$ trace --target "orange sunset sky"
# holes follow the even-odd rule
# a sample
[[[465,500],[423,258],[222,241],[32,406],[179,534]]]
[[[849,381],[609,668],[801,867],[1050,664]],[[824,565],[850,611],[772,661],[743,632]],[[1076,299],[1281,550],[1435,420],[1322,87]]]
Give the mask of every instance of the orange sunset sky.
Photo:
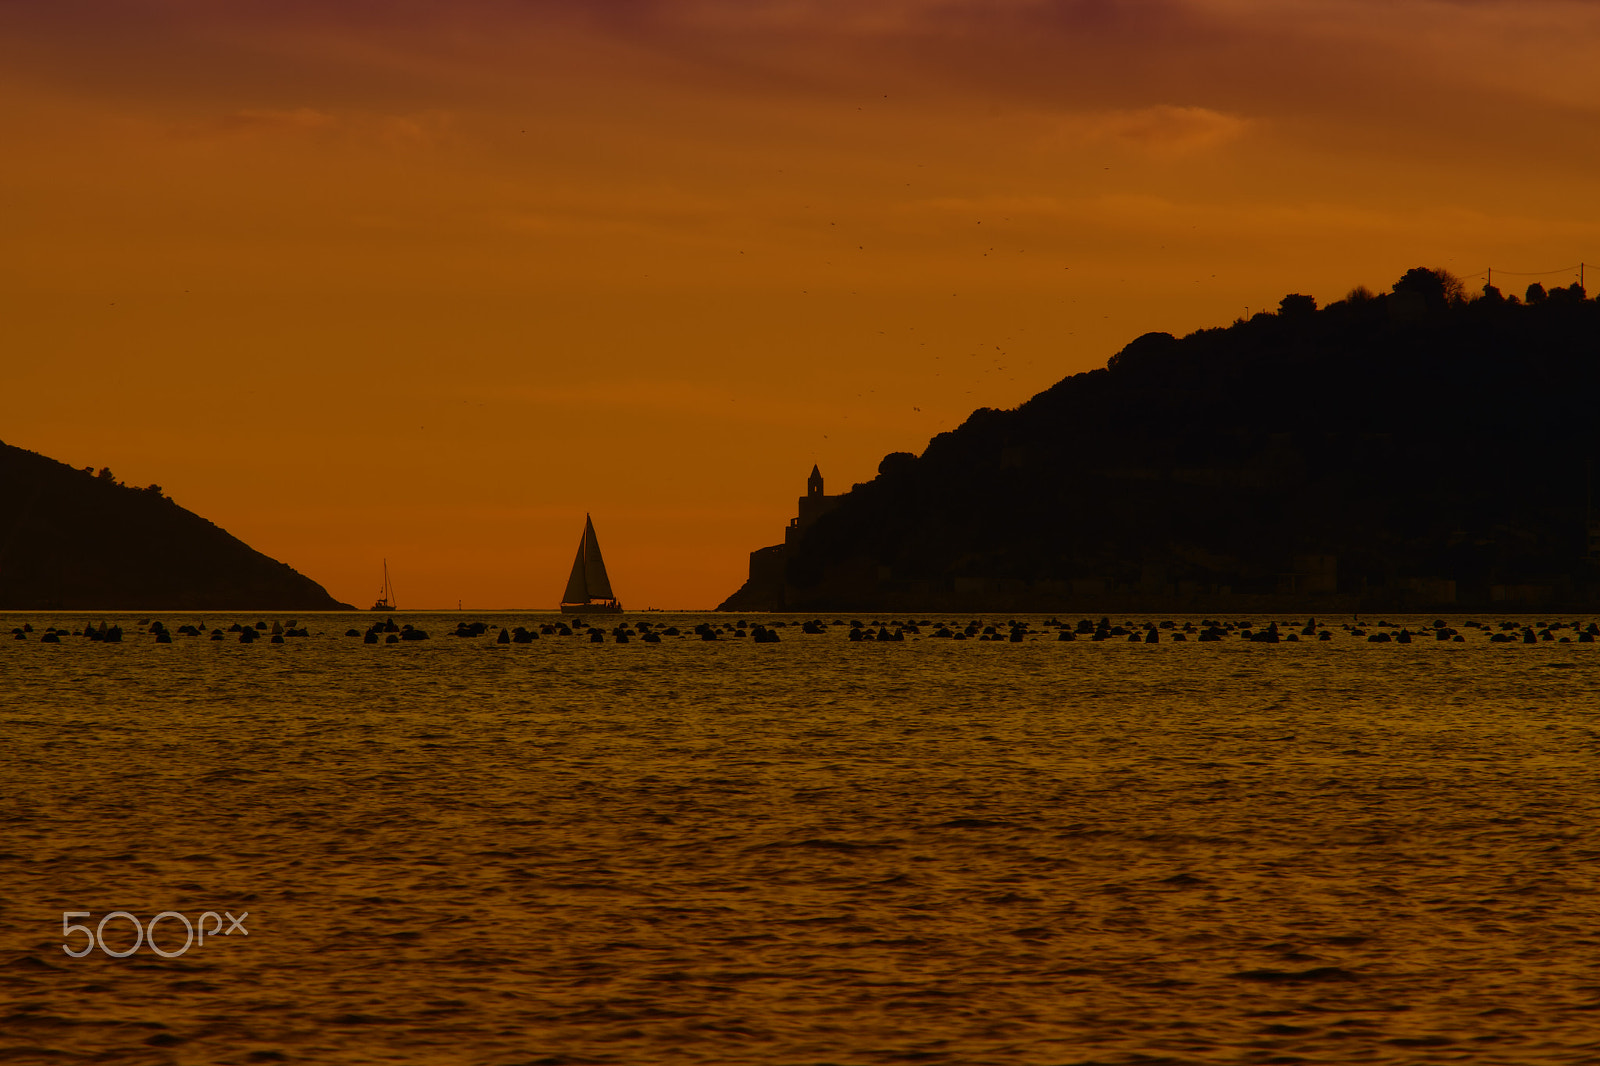
[[[1383,289],[1411,265],[1460,273],[1557,270],[1600,255],[1600,4],[1533,0],[1130,0],[730,0],[547,2],[476,0],[0,0],[1,440],[80,466],[108,466],[127,484],[150,484],[360,607],[372,602],[386,556],[402,607],[553,607],[589,511],[627,607],[713,607],[744,580],[748,551],[779,540],[814,461],[835,493],[871,477],[885,452],[920,450],[979,406],[1010,407],[1151,329],[1182,333],[1274,306],[1287,291],[1333,301],[1357,283]],[[1537,279],[1504,275],[1508,293]]]

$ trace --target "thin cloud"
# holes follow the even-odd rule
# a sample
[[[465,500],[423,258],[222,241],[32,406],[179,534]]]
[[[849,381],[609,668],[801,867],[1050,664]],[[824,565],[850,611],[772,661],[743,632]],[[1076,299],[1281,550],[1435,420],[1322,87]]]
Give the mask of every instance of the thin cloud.
[[[181,137],[198,139],[244,137],[259,135],[311,133],[332,130],[340,125],[340,120],[331,113],[308,107],[291,109],[253,109],[239,110],[174,126],[173,132]]]
[[[1204,87],[1206,106],[1261,115],[1328,110],[1393,123],[1399,114],[1431,108],[1440,93],[1496,94],[1591,109],[1600,95],[1600,65],[1592,62],[1600,32],[1600,5],[1578,0],[1145,0],[593,0],[415,0],[386,4],[365,0],[252,0],[222,5],[194,0],[61,0],[60,4],[17,5],[0,17],[1,58],[41,79],[99,81],[123,91],[142,82],[266,88],[315,82],[326,90],[318,100],[426,91],[436,100],[455,92],[505,92],[506,86],[603,78],[609,90],[639,83],[776,97],[874,99],[903,94],[1046,109],[1128,108],[1128,116],[1105,136],[1190,149],[1230,137],[1230,127],[1162,109]],[[131,77],[122,70],[127,54],[164,64],[157,78]],[[239,125],[281,118],[282,114],[239,112]],[[83,25],[115,25],[117,34],[82,34]]]
[[[1446,234],[1471,233],[1490,245],[1513,243],[1518,237],[1542,240],[1563,237],[1582,242],[1600,237],[1600,223],[1575,219],[1554,204],[1545,216],[1515,209],[1498,212],[1441,205],[1419,211],[1315,201],[1297,202],[1223,203],[1179,200],[1137,193],[1113,193],[1086,197],[1006,196],[931,199],[909,207],[913,210],[962,217],[1018,220],[1035,234],[1049,228],[1080,234],[1094,228],[1114,233],[1156,236],[1181,233],[1205,240],[1268,240],[1273,239],[1326,240],[1356,236],[1369,242],[1398,236],[1417,246],[1430,246]]]
[[[1158,105],[1141,109],[1109,111],[1071,116],[1060,121],[1057,137],[1074,144],[1111,143],[1158,157],[1185,156],[1218,148],[1241,138],[1249,131],[1252,121],[1241,116],[1198,106]]]
[[[868,413],[873,407],[839,402],[819,403],[754,394],[682,380],[653,380],[631,379],[561,385],[513,386],[482,392],[467,389],[460,394],[469,400],[484,396],[498,403],[511,403],[558,412],[606,411],[610,417],[626,411],[640,417],[654,416],[673,420],[698,419],[811,429],[836,420],[842,412]]]
[[[399,148],[423,147],[436,143],[450,131],[454,120],[451,112],[441,109],[428,109],[408,114],[361,114],[339,113],[314,107],[301,107],[289,109],[243,109],[170,124],[169,134],[184,140],[236,140],[297,138],[337,136],[347,140],[371,142]]]

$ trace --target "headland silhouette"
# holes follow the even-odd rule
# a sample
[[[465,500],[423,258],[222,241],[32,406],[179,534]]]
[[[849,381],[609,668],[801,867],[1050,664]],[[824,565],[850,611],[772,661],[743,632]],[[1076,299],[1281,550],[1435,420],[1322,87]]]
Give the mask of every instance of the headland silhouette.
[[[808,514],[804,502],[783,543],[752,552],[749,581],[720,606],[726,610],[1021,610],[1025,611],[1520,610],[1600,602],[1600,538],[1592,487],[1600,424],[1600,307],[1579,285],[1507,296],[1489,284],[1471,300],[1448,272],[1416,267],[1381,295],[1359,287],[1326,308],[1302,293],[1284,296],[1278,310],[1185,336],[1146,333],[1111,357],[1106,368],[1072,375],[1012,410],[977,409],[959,429],[936,436],[921,456],[900,452],[884,457],[876,477]]]
[[[0,443],[0,609],[129,610],[166,609],[351,610],[311,579],[253,549],[218,526],[174,503],[156,484],[138,489],[121,484],[108,468],[79,470],[36,453]]]

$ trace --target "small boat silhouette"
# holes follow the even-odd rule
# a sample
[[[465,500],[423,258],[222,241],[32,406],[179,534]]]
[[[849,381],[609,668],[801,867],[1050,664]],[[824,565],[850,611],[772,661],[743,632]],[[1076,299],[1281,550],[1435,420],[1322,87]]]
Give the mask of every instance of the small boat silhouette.
[[[368,610],[377,611],[390,611],[397,610],[394,600],[394,595],[385,559],[383,563],[383,582],[378,601]]]

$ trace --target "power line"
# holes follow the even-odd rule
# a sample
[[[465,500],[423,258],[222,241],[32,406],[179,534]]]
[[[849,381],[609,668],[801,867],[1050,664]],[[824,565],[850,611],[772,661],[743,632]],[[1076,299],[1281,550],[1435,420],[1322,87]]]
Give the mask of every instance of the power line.
[[[1567,268],[1562,268],[1558,270],[1553,270],[1537,272],[1519,272],[1502,270],[1500,273],[1513,276],[1541,276],[1564,273],[1576,273],[1581,270],[1584,264],[1580,263]]]
[[[1579,288],[1583,287],[1586,262],[1581,262],[1573,266],[1552,270],[1533,272],[1523,272],[1504,270],[1498,271],[1503,275],[1507,275],[1515,277],[1539,277],[1562,274],[1577,274]],[[1497,268],[1488,268],[1472,274],[1459,276],[1460,281],[1470,281],[1481,277],[1486,279],[1486,283],[1491,284]]]

